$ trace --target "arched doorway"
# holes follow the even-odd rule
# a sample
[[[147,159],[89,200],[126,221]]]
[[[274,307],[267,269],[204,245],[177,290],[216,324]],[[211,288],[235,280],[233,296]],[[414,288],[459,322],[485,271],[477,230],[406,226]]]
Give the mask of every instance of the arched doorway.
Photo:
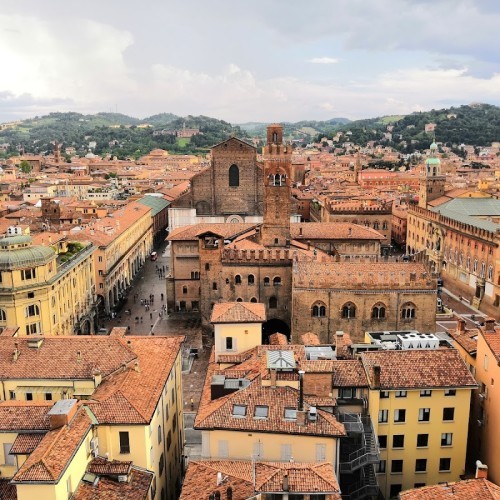
[[[274,318],[264,323],[262,329],[262,344],[269,344],[269,336],[275,333],[281,333],[287,336],[288,340],[290,340],[290,327],[283,321],[279,319]]]

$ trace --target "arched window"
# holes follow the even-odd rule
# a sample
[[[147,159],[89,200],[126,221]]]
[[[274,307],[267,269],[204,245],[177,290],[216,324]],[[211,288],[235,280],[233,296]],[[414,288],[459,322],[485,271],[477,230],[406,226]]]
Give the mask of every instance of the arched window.
[[[240,285],[242,282],[241,277],[240,275],[236,275],[235,278],[235,284]]]
[[[471,260],[470,256],[467,256],[466,263],[466,270],[469,271],[470,269],[470,264]]]
[[[379,222],[377,221],[376,220],[373,224],[373,229],[378,230],[379,228]]]
[[[480,276],[482,278],[484,278],[486,273],[486,266],[485,262],[483,262],[481,263]]]
[[[277,307],[277,298],[274,296],[273,296],[269,298],[269,308],[272,309],[276,309]]]
[[[351,302],[347,302],[342,308],[342,318],[347,318],[347,319],[351,318],[355,318],[356,310],[356,306]]]
[[[33,304],[28,306],[27,306],[25,310],[25,316],[27,317],[38,316],[40,313],[39,308],[37,304]]]
[[[410,320],[415,318],[416,316],[416,312],[415,305],[412,303],[404,303],[401,309],[401,319],[406,320]]]
[[[270,278],[268,277],[264,277],[264,286],[270,286]]]
[[[243,301],[241,297],[238,297],[236,300],[236,302],[242,302]]]
[[[248,274],[248,285],[253,285],[255,283],[255,279],[254,275],[250,274],[249,276]]]
[[[2,322],[6,321],[6,313],[4,309],[0,309],[0,321]]]
[[[256,303],[257,301],[258,300],[254,297],[253,296],[250,300],[251,303]]]
[[[388,226],[386,221],[384,221],[382,225],[382,229],[385,230],[387,230]]]
[[[281,286],[281,277],[274,277],[273,280],[273,286]]]
[[[316,302],[312,307],[311,311],[311,315],[314,317],[325,317],[326,315],[326,307],[323,303],[319,302]]]
[[[376,303],[372,309],[372,319],[384,319],[385,317],[386,310],[385,305],[381,303]]]
[[[198,279],[200,278],[199,273],[198,271],[192,271],[191,274],[191,279]]]
[[[230,166],[229,171],[229,186],[232,187],[238,187],[239,185],[239,169],[237,165],[234,164]]]
[[[489,266],[488,271],[488,278],[486,278],[490,281],[492,281],[493,277],[493,266]]]
[[[478,262],[476,258],[474,261],[473,268],[473,273],[477,273],[478,266]]]

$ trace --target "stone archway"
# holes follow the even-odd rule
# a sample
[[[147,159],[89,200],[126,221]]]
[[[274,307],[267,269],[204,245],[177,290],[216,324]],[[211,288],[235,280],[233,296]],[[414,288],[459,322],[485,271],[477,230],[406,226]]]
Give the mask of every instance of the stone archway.
[[[290,328],[287,323],[279,319],[274,318],[264,323],[262,329],[262,344],[269,344],[269,336],[275,333],[281,333],[287,336],[288,340],[290,340]]]

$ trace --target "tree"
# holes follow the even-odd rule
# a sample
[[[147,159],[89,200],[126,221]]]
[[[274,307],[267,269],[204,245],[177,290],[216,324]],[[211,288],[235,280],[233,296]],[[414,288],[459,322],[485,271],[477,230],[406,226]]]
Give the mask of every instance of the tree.
[[[23,159],[20,163],[19,167],[22,172],[26,174],[30,173],[32,169],[32,167],[29,162]]]

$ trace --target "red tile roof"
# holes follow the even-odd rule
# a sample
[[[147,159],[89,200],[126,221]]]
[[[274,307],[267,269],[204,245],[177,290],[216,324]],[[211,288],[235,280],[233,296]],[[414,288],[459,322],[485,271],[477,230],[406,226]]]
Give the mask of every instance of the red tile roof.
[[[36,402],[4,401],[0,403],[0,431],[14,432],[31,431],[44,431],[49,430],[50,426],[47,414],[53,405],[53,402]]]
[[[456,349],[447,348],[434,350],[412,350],[365,352],[361,353],[361,359],[371,387],[374,387],[374,375],[373,368],[376,364],[380,366],[380,389],[407,389],[430,388],[465,387],[473,388],[477,386],[475,379],[473,378]]]
[[[105,477],[100,477],[99,481],[95,486],[87,482],[81,481],[72,499],[77,500],[144,500],[149,499],[149,493],[154,474],[146,470],[131,467],[129,482],[119,482],[113,479],[109,479]]]
[[[207,407],[198,412],[195,422],[195,429],[219,429],[240,431],[284,433],[290,434],[330,436],[332,437],[345,435],[344,426],[331,414],[318,410],[318,417],[316,422],[308,421],[306,425],[298,425],[296,420],[284,419],[285,408],[297,408],[298,390],[290,387],[262,387],[258,379],[246,388],[237,391],[224,397],[208,403]],[[269,407],[267,419],[254,419],[254,411],[256,405],[264,405]],[[246,415],[242,417],[233,417],[233,405],[246,405]],[[310,407],[306,398],[304,406],[306,410]]]
[[[17,472],[13,479],[14,483],[31,482],[58,482],[84,439],[90,431],[92,426],[92,421],[85,408],[81,406],[68,425],[49,431]]]
[[[241,302],[228,302],[224,303],[219,303],[214,305],[210,321],[213,323],[247,323],[266,322],[266,316],[265,305],[261,303]]]
[[[165,384],[179,353],[185,337],[150,337],[128,336],[116,339],[124,344],[137,355],[137,365],[127,367],[118,373],[114,374],[103,381],[92,395],[92,399],[88,403],[100,423],[116,424],[149,423],[153,415]]]
[[[441,484],[403,491],[399,495],[402,500],[477,500],[500,499],[500,487],[484,478],[473,479],[456,482]]]
[[[104,378],[119,369],[124,364],[130,363],[137,357],[131,349],[117,338],[106,336],[79,337],[75,336],[43,337],[43,342],[39,348],[27,347],[31,339],[26,337],[0,337],[0,379],[75,379],[92,379],[94,369],[98,368]],[[20,355],[14,361],[13,353],[17,349]]]
[[[18,434],[16,438],[10,451],[10,454],[16,454],[27,455],[33,452],[38,445],[42,440],[46,433],[39,433],[35,434],[31,433],[27,433],[25,434]]]
[[[255,462],[254,468],[251,461],[215,460],[190,461],[179,500],[191,500],[197,498],[204,498],[213,493],[219,492],[222,500],[227,500],[227,489],[231,487],[233,500],[245,500],[257,493],[276,492],[284,492],[283,483],[285,474],[288,478],[288,491],[292,493],[329,493],[332,500],[340,500],[340,489],[331,463],[326,462],[316,463],[264,462]],[[222,477],[222,483],[218,484],[217,477],[219,473]],[[255,475],[255,487],[252,483]]]

